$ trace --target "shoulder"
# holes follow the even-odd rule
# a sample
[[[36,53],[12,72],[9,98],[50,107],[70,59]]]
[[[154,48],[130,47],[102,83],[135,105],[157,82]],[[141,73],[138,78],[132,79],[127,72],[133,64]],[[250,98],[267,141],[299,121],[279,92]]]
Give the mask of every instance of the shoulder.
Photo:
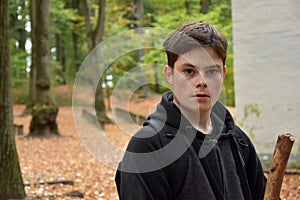
[[[255,149],[253,144],[251,140],[247,134],[237,125],[234,125],[234,130],[235,128],[234,135],[239,145],[240,146],[245,149],[246,148],[250,151],[249,153],[254,151],[255,153]]]
[[[127,151],[138,153],[143,153],[152,152],[161,148],[162,146],[160,134],[162,134],[156,130],[152,127],[148,125],[147,125],[143,127],[134,134],[130,140],[127,147]]]
[[[250,139],[246,133],[237,125],[234,125],[234,135],[237,139],[239,144],[244,143],[244,145],[250,146],[254,146],[253,145]]]
[[[163,168],[169,165],[170,161],[166,157],[168,152],[174,154],[169,147],[167,151],[164,147],[162,140],[162,131],[158,132],[150,126],[145,126],[139,130],[130,140],[121,162],[121,167],[123,171],[134,172],[149,172],[158,170]]]
[[[240,127],[236,125],[234,134],[237,141],[239,147],[244,158],[247,164],[248,163],[249,165],[249,162],[256,163],[258,162],[258,157],[254,146],[252,142],[248,136]]]

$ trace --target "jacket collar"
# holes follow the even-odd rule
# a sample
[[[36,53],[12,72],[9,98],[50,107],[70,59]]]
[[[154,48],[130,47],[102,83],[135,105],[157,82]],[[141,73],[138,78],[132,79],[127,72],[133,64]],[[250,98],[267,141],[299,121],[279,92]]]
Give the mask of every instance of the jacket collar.
[[[161,126],[166,125],[170,126],[174,128],[196,133],[197,131],[186,119],[181,113],[179,109],[173,102],[173,92],[170,91],[163,94],[161,101],[157,106],[157,108],[155,112],[149,116],[149,119],[155,120],[160,122]],[[215,138],[220,136],[220,133],[225,134],[234,130],[234,121],[230,113],[223,104],[218,100],[214,106],[213,105],[211,116],[214,131],[209,135]],[[176,135],[176,132],[170,134]]]

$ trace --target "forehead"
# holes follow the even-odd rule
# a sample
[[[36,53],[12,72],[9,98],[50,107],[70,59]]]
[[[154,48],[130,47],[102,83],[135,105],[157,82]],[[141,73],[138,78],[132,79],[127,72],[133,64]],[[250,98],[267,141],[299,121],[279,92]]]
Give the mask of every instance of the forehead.
[[[194,48],[182,55],[180,55],[175,63],[175,67],[183,64],[186,63],[190,64],[196,67],[206,67],[216,65],[223,66],[223,63],[222,58],[220,58],[214,50],[210,47],[203,47],[199,46],[199,47]]]

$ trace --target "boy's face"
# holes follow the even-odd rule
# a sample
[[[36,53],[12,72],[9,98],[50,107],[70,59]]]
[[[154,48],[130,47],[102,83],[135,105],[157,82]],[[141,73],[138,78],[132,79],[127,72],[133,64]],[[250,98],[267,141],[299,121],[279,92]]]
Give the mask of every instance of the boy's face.
[[[225,77],[226,69],[223,65],[222,59],[209,47],[204,48],[202,47],[196,47],[190,51],[178,57],[178,58],[174,65],[174,70],[168,66],[165,67],[165,75],[168,81],[173,87],[174,98],[174,102],[178,107],[182,111],[192,113],[198,112],[203,113],[211,110],[212,106],[215,104],[219,97],[221,91],[224,78]]]

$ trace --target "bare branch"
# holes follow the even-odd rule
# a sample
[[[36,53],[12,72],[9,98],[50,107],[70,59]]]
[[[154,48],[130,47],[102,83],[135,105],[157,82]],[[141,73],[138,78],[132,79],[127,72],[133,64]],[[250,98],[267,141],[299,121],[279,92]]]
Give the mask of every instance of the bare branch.
[[[273,157],[271,165],[269,171],[267,184],[265,193],[264,200],[278,200],[280,195],[281,187],[285,171],[289,157],[291,150],[295,140],[292,134],[288,133],[283,133],[278,136],[278,138]]]

